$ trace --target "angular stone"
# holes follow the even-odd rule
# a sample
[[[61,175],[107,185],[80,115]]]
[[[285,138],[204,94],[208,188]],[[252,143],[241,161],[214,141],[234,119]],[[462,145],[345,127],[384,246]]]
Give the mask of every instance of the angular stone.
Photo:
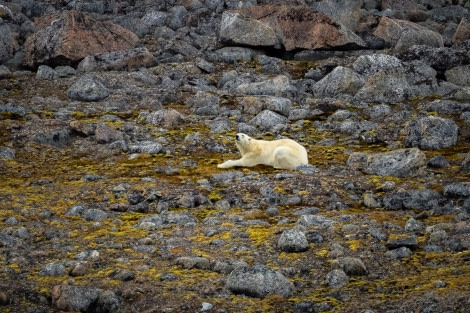
[[[426,163],[426,156],[422,151],[416,148],[412,148],[410,149],[400,149],[388,152],[373,154],[368,155],[364,165],[363,171],[368,174],[373,175],[391,176],[402,177],[418,175],[425,169]]]
[[[64,11],[57,20],[27,38],[25,42],[25,54],[23,62],[26,66],[33,67],[41,64],[45,64],[53,66],[60,65],[70,65],[79,61],[89,55],[96,55],[112,51],[126,50],[134,48],[139,38],[130,31],[118,25],[111,22],[99,22],[75,10],[70,11]]]
[[[373,34],[378,37],[382,38],[387,43],[396,51],[404,51],[414,45],[424,45],[432,47],[444,47],[443,37],[438,33],[418,24],[403,20],[392,19],[385,16],[380,19],[380,22]]]
[[[236,10],[227,15],[227,20],[244,18],[249,20],[251,25],[255,25],[258,27],[249,28],[245,27],[247,33],[243,37],[251,37],[250,41],[245,42],[245,44],[255,46],[264,46],[268,45],[277,48],[281,48],[281,44],[287,51],[291,51],[299,49],[307,49],[311,50],[320,49],[350,49],[367,47],[367,45],[362,39],[326,15],[304,6],[274,5],[260,5],[247,7]],[[263,29],[265,33],[271,34],[270,28],[276,36],[276,39],[271,35],[264,41],[256,42],[255,38],[261,27],[259,23],[266,25],[269,29]],[[229,39],[228,32],[224,31],[224,40],[229,42],[235,40],[232,35]]]

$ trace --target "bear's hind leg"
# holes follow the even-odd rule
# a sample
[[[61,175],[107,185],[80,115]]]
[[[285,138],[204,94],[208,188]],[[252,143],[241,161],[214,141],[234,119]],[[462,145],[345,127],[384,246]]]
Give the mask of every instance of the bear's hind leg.
[[[278,147],[274,152],[274,160],[273,164],[274,168],[283,169],[294,169],[299,166],[302,165],[300,161],[293,151],[290,148],[286,147]]]

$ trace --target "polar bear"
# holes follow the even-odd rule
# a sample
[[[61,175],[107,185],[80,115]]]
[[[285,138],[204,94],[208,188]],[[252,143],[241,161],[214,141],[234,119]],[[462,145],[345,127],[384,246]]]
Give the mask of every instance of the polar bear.
[[[218,165],[218,168],[228,168],[237,166],[246,167],[250,167],[261,164],[272,166],[279,169],[294,169],[299,166],[308,164],[308,157],[306,149],[302,145],[291,139],[281,139],[272,141],[258,140],[251,137],[243,133],[238,133],[235,137],[236,145],[242,156],[242,158],[237,160],[230,160]]]

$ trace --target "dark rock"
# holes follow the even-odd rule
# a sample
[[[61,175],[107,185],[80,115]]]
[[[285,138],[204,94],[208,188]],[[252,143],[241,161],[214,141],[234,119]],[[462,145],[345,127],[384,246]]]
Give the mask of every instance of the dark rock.
[[[450,167],[450,165],[446,158],[443,156],[436,156],[432,158],[431,158],[428,163],[428,166],[436,168],[445,168]]]
[[[63,147],[67,145],[72,141],[72,137],[69,130],[65,130],[61,130],[53,131],[45,133],[40,133],[33,136],[33,141],[39,144],[43,144],[50,145],[56,147]]]
[[[457,183],[446,185],[444,188],[444,196],[449,197],[463,197],[465,198],[470,196],[470,182],[460,182],[462,183]]]
[[[136,275],[134,272],[126,269],[119,270],[113,271],[109,276],[110,279],[122,281],[130,281],[135,279]]]
[[[109,290],[105,290],[99,294],[97,301],[94,304],[92,312],[95,313],[118,313],[122,311],[122,307],[120,302],[120,298],[113,291]]]
[[[0,159],[14,159],[15,157],[15,151],[13,149],[6,147],[0,147]]]
[[[403,191],[393,194],[388,195],[383,198],[383,204],[386,209],[395,210],[407,209],[420,210],[430,210],[434,209],[439,206],[440,201],[442,201],[442,197],[436,192],[432,190],[426,189],[417,189],[415,190]]]
[[[362,260],[358,258],[348,257],[341,257],[333,261],[332,265],[332,269],[339,269],[343,271],[349,276],[358,276],[367,275],[367,269],[365,265]]]
[[[418,244],[416,237],[405,236],[403,237],[399,237],[395,239],[389,239],[386,243],[386,247],[391,250],[396,249],[402,247],[406,247],[412,250],[414,250],[417,248]]]

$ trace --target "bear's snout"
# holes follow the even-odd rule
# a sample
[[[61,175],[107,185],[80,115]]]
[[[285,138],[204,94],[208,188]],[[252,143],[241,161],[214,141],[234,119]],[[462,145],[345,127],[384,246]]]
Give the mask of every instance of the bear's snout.
[[[236,141],[239,141],[240,139],[240,137],[238,133],[235,137]]]

